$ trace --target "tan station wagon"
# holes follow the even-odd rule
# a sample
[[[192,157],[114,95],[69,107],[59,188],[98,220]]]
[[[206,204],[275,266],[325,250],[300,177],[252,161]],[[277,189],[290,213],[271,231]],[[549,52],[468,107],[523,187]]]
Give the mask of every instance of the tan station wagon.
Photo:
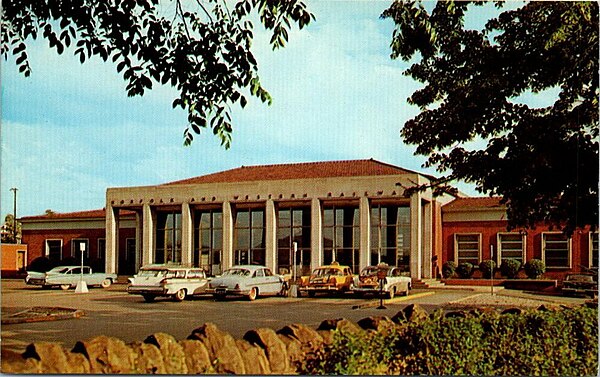
[[[334,262],[330,265],[322,266],[315,269],[310,276],[302,276],[299,287],[299,293],[307,293],[311,298],[318,292],[344,292],[353,291],[355,278],[349,266],[340,265],[336,262]]]

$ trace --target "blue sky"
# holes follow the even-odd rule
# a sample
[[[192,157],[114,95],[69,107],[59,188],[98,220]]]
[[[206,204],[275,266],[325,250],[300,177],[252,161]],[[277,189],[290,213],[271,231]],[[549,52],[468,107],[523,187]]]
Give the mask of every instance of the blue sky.
[[[18,217],[40,214],[47,209],[63,212],[103,208],[107,187],[150,185],[201,175],[245,165],[371,158],[410,169],[435,174],[434,170],[420,167],[426,159],[412,155],[416,147],[403,144],[399,132],[404,122],[417,114],[419,109],[406,103],[406,98],[420,85],[402,74],[407,67],[405,62],[391,60],[389,45],[393,28],[392,22],[378,17],[391,1],[344,2],[340,1],[308,1],[309,7],[318,19],[302,31],[294,29],[285,48],[273,52],[268,44],[268,34],[257,27],[253,49],[258,61],[261,81],[274,98],[271,107],[253,99],[245,109],[234,108],[233,148],[225,151],[210,130],[195,138],[191,147],[183,147],[183,131],[186,125],[186,114],[180,109],[171,109],[175,93],[171,88],[156,85],[142,97],[127,98],[124,82],[112,64],[94,58],[82,65],[69,49],[60,56],[48,48],[45,40],[32,41],[28,44],[32,74],[28,79],[19,74],[12,57],[2,63],[1,216],[12,212],[12,187],[18,187]],[[466,194],[477,195],[472,186],[458,185]]]

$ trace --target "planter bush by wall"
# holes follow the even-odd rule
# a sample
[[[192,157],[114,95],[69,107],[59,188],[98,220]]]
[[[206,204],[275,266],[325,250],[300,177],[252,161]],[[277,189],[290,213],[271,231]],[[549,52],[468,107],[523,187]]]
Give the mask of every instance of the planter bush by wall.
[[[526,273],[528,277],[532,279],[536,279],[542,276],[545,272],[546,268],[545,264],[542,260],[538,259],[532,259],[526,263],[524,268]]]
[[[495,270],[496,266],[495,262],[491,260],[484,260],[479,264],[479,268],[481,272],[484,279],[490,279]]]
[[[458,264],[456,269],[456,273],[462,278],[466,279],[471,277],[474,271],[473,269],[473,265],[467,262]]]
[[[449,261],[445,263],[444,263],[442,267],[442,274],[445,279],[446,279],[450,278],[455,276],[456,271],[456,263],[453,261]]]
[[[42,256],[43,257],[38,257],[32,260],[30,264],[26,267],[27,271],[43,272],[47,272],[48,271],[54,267],[54,263],[47,258]]]
[[[516,278],[521,267],[521,262],[517,261],[519,260],[511,259],[507,258],[502,260],[500,268],[501,272],[502,275],[508,277],[506,278],[512,279]]]

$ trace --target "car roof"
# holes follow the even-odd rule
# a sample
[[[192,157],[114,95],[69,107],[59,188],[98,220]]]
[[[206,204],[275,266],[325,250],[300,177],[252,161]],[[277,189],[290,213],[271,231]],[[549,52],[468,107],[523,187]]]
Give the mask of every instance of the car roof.
[[[143,270],[188,270],[193,269],[202,270],[202,268],[200,267],[194,267],[178,265],[160,264],[154,264],[150,265],[147,265],[140,268]]]
[[[258,265],[235,265],[230,268],[231,269],[246,269],[252,271],[254,271],[260,269],[264,269],[268,268],[266,266]]]
[[[317,269],[331,268],[336,269],[342,269],[349,268],[349,266],[335,264],[333,265],[327,265],[319,266]]]

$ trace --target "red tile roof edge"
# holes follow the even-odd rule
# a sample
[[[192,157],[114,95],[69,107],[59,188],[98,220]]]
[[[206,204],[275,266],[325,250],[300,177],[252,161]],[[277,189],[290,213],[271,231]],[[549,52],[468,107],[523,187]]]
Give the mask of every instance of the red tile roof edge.
[[[459,197],[448,203],[443,206],[443,209],[459,209],[486,208],[493,208],[504,209],[505,205],[500,203],[502,197]]]
[[[104,208],[100,209],[90,210],[77,211],[73,212],[62,212],[64,213],[55,212],[48,214],[29,216],[19,218],[20,221],[37,220],[65,219],[98,219],[106,217],[106,212]],[[135,213],[132,211],[123,210],[121,215],[131,215]]]
[[[319,166],[331,168],[335,166],[342,166],[350,164],[356,164],[373,163],[382,168],[395,170],[399,174],[406,173],[419,174],[431,179],[435,177],[421,173],[372,159],[323,161],[311,162],[289,163],[242,166],[222,171],[215,172],[200,176],[173,181],[159,185],[164,186],[188,184],[239,182],[266,180],[304,179],[355,176],[384,175],[395,175],[392,173],[371,173],[357,175],[348,173],[344,171],[337,173],[327,172],[324,174],[319,174],[315,168]],[[291,172],[276,174],[270,177],[264,174],[257,176],[251,176],[264,169],[290,169],[301,170],[304,176],[296,176]]]

